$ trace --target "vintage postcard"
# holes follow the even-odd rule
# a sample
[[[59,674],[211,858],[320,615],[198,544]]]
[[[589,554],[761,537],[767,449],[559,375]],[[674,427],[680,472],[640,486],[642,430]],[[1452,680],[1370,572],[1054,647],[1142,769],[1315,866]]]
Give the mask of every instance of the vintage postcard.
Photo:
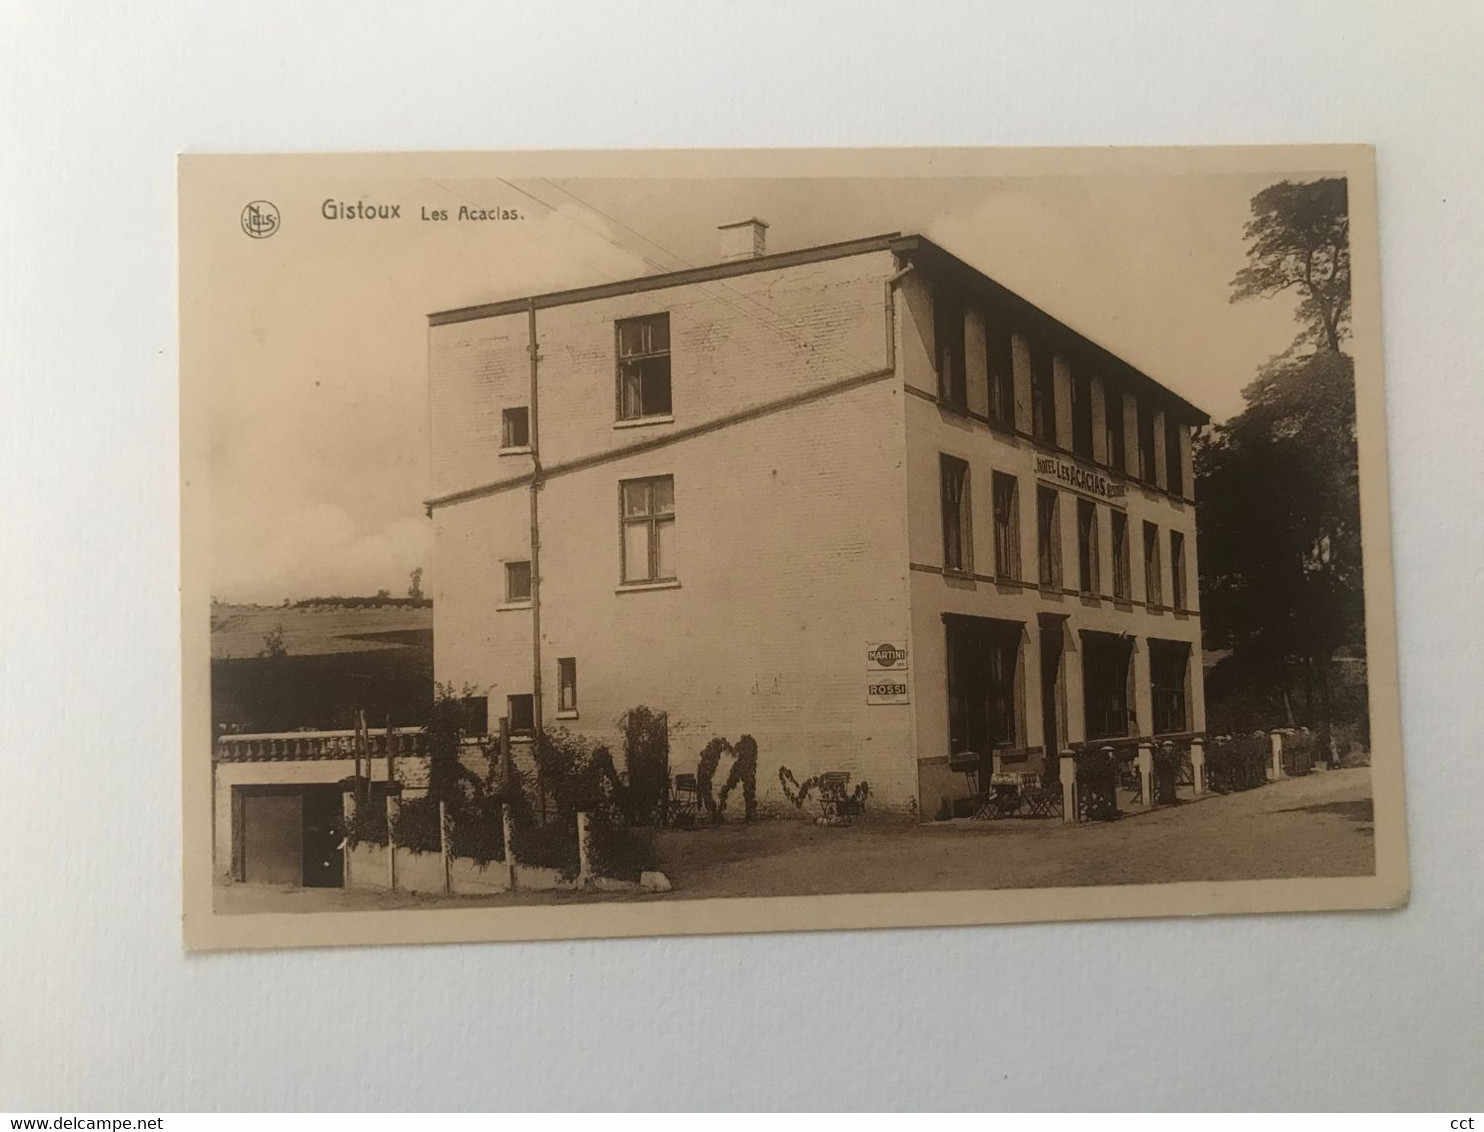
[[[1408,891],[1389,532],[1373,151],[1339,146],[1205,149],[797,151],[183,156],[180,164],[185,942],[194,948],[566,938],[1397,907]]]

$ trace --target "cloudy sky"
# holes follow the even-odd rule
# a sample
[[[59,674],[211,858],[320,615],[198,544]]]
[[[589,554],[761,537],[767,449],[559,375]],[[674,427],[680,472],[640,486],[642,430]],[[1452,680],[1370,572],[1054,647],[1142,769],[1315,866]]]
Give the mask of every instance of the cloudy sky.
[[[921,232],[1139,367],[1221,420],[1241,409],[1240,389],[1294,336],[1291,299],[1229,304],[1229,281],[1245,260],[1241,234],[1251,196],[1278,177],[1265,173],[974,178],[669,180],[300,178],[231,187],[232,215],[183,198],[183,223],[212,229],[197,245],[207,265],[183,299],[183,317],[203,320],[210,409],[212,594],[227,601],[272,603],[316,594],[404,592],[413,566],[436,570],[422,500],[427,494],[426,315],[429,311],[715,262],[718,225],[756,215],[768,221],[770,252],[892,231]],[[283,228],[270,240],[248,240],[237,227],[238,199],[270,198],[280,209]],[[326,198],[400,203],[400,221],[325,221],[320,210]],[[521,221],[423,223],[420,212],[461,207],[517,209]]]

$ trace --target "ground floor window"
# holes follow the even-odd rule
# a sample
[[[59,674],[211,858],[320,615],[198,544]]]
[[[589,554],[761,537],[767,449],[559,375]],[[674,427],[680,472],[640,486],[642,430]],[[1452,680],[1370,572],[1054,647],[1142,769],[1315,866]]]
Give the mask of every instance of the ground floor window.
[[[530,694],[507,696],[507,715],[511,733],[528,734],[534,732],[534,697]]]
[[[1022,626],[1018,623],[966,616],[949,616],[946,621],[950,746],[953,754],[971,751],[987,756],[995,749],[1021,745],[1020,671]]]
[[[1190,651],[1189,643],[1151,640],[1149,644],[1152,693],[1153,727],[1156,734],[1190,731],[1187,686]]]
[[[1086,734],[1088,739],[1123,737],[1133,732],[1130,710],[1129,682],[1133,639],[1106,633],[1087,632],[1082,635],[1083,671]]]

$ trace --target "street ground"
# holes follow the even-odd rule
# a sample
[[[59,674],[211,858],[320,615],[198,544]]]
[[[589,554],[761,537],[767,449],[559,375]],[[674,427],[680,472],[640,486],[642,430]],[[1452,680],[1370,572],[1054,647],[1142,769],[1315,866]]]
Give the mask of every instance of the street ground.
[[[821,827],[802,821],[776,820],[658,834],[659,867],[675,885],[674,894],[517,893],[478,897],[424,897],[367,890],[303,889],[261,885],[222,885],[215,891],[218,913],[497,906],[639,899],[677,899],[913,891],[942,891],[1368,875],[1374,872],[1373,816],[1369,768],[1349,768],[1287,779],[1247,792],[1207,798],[1145,813],[1134,812],[1115,822],[1073,826],[1054,820],[958,821],[917,825],[869,816],[850,828]]]

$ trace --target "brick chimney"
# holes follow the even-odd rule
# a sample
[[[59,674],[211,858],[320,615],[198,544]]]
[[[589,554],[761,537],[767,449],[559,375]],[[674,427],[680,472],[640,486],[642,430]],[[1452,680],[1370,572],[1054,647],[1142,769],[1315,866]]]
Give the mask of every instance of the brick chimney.
[[[751,218],[746,220],[719,226],[718,230],[721,234],[721,260],[725,262],[762,257],[766,251],[766,231],[769,225],[761,219]]]

